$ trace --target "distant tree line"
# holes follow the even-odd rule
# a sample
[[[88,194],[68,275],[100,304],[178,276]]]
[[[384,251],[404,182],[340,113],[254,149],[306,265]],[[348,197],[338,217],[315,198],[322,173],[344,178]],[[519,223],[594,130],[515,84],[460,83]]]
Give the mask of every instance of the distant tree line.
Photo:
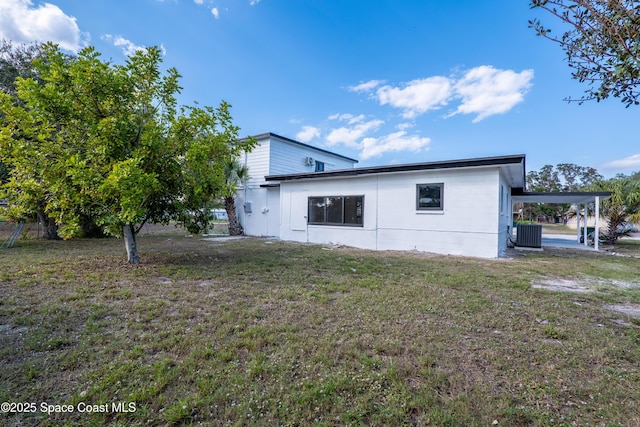
[[[619,174],[612,178],[607,180],[592,167],[584,167],[572,164],[558,164],[557,166],[545,165],[538,171],[529,172],[526,177],[528,191],[540,192],[563,192],[594,191],[611,192],[611,198],[601,201],[600,211],[602,218],[606,220],[607,226],[601,230],[600,238],[607,243],[615,244],[618,238],[628,233],[629,229],[621,226],[628,222],[634,223],[640,221],[640,171],[629,175]],[[562,221],[576,214],[569,204],[537,204],[527,203],[521,206],[520,218],[526,220],[540,220],[555,222]]]

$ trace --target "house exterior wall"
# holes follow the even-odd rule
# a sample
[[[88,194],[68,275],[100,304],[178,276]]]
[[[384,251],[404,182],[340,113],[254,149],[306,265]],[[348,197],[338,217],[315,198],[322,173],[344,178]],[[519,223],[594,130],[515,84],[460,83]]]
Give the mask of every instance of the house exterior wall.
[[[511,189],[503,174],[499,174],[498,201],[498,211],[499,219],[498,230],[499,234],[498,239],[498,246],[499,256],[506,254],[508,242],[512,232],[513,214],[513,202],[511,196]]]
[[[506,192],[510,193],[510,187],[501,179],[499,167],[476,168],[422,171],[371,175],[336,179],[313,179],[305,181],[286,181],[281,183],[281,215],[280,238],[292,241],[340,244],[368,249],[389,250],[414,250],[438,253],[490,258],[498,257],[502,248],[500,226],[509,215],[500,213],[500,194],[496,189],[502,181]],[[306,224],[308,196],[364,196],[363,227],[315,225]],[[443,183],[443,211],[424,211],[416,209],[416,184]],[[506,249],[506,234],[503,242]],[[504,200],[505,207],[509,201]]]
[[[269,139],[261,140],[259,145],[254,148],[251,152],[242,154],[239,159],[249,170],[249,179],[244,183],[248,186],[258,186],[265,183],[264,177],[270,174],[270,162],[271,140]]]
[[[280,213],[279,188],[262,188],[258,186],[247,186],[240,190],[236,197],[237,214],[246,235],[266,237],[278,236],[280,225]]]
[[[315,172],[315,164],[309,165],[305,164],[305,158],[310,157],[315,161],[320,161],[324,163],[326,171],[332,170],[353,168],[354,162],[348,160],[337,156],[333,156],[327,153],[302,146],[293,144],[275,139],[272,139],[270,143],[271,148],[269,162],[269,175],[304,173]]]
[[[285,173],[307,173],[315,171],[315,164],[307,165],[305,161],[307,157],[323,162],[326,170],[348,169],[353,167],[355,162],[346,158],[316,149],[312,147],[293,143],[267,134],[262,138],[258,139],[258,144],[251,152],[242,154],[239,159],[249,168],[249,178],[244,185],[240,185],[235,199],[238,214],[238,218],[244,229],[245,234],[255,236],[278,236],[280,225],[280,210],[279,189],[260,187],[266,183],[264,176]]]

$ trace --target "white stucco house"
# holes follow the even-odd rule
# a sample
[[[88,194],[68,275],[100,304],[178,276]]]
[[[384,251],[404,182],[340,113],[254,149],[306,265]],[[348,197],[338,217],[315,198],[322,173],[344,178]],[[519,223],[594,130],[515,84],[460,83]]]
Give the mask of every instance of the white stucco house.
[[[533,193],[525,193],[525,156],[520,154],[503,156],[383,166],[355,168],[356,160],[270,133],[255,136],[260,146],[242,156],[251,177],[239,190],[236,201],[240,220],[247,235],[277,237],[283,240],[343,245],[376,250],[410,250],[488,258],[497,258],[505,253],[512,224],[513,197],[534,197]]]
[[[250,178],[238,188],[236,203],[239,219],[244,229],[245,234],[253,236],[279,236],[281,227],[280,208],[280,188],[277,182],[267,182],[266,176],[281,174],[304,173],[351,168],[356,164],[357,160],[315,147],[272,133],[265,133],[253,136],[258,144],[252,151],[241,156],[240,161],[248,167]]]

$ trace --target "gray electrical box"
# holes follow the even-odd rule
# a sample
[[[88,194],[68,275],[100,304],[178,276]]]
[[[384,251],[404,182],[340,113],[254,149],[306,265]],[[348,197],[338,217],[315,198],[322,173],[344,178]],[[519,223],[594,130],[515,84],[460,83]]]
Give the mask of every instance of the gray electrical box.
[[[252,206],[251,202],[245,202],[244,205],[244,209],[245,213],[252,213]]]

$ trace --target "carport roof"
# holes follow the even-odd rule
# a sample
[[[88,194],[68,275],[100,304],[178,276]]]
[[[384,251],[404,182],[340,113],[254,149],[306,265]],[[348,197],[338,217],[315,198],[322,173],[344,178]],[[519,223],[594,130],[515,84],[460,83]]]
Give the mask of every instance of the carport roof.
[[[596,197],[600,197],[601,200],[609,198],[612,192],[527,192],[517,191],[520,189],[515,189],[512,192],[512,199],[514,203],[535,203],[558,204],[582,204],[594,202]]]

